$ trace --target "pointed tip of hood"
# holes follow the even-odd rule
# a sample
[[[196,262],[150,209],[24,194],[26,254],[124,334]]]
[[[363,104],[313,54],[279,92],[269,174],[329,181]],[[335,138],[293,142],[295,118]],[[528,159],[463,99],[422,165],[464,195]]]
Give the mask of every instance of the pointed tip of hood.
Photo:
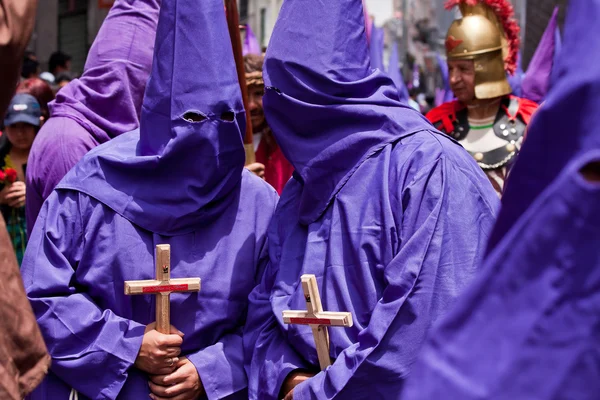
[[[557,5],[554,10],[527,70],[527,73],[523,79],[521,87],[522,91],[522,96],[528,99],[539,103],[543,101],[549,89],[552,72],[556,57],[555,54],[557,50],[556,35],[559,9]]]
[[[162,0],[154,56],[154,64],[144,99],[140,129],[126,133],[91,151],[63,180],[61,187],[86,193],[112,209],[135,225],[152,232],[168,236],[189,233],[220,217],[229,206],[236,207],[235,200],[240,191],[244,161],[244,151],[241,131],[245,129],[245,116],[232,48],[222,0]]]
[[[148,154],[159,154],[161,150],[174,135],[172,123],[182,119],[197,121],[205,119],[222,119],[223,115],[229,113],[238,114],[244,112],[240,89],[223,4],[221,0],[211,0],[203,1],[200,7],[198,1],[186,0],[162,0],[160,15],[157,31],[153,67],[147,87],[143,103],[141,125],[141,144],[144,152]]]
[[[410,96],[406,85],[400,69],[399,60],[399,56],[398,45],[396,41],[394,41],[390,52],[388,68],[388,74],[394,83],[398,90],[399,96],[399,100],[404,103],[407,103]]]
[[[276,87],[287,94],[300,97],[305,86],[327,88],[327,82],[352,82],[366,78],[371,74],[369,51],[365,30],[364,13],[361,0],[337,0],[333,1],[317,0],[302,1],[294,0],[286,0],[283,4],[266,55],[265,85]]]

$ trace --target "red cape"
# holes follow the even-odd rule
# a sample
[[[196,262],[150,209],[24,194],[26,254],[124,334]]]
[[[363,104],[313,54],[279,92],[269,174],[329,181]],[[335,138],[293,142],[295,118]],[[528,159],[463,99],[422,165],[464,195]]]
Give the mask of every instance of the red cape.
[[[266,182],[273,186],[280,195],[282,192],[285,185],[292,176],[294,168],[285,157],[279,147],[273,143],[270,147],[268,141],[263,139],[260,143],[256,152],[256,160],[257,162],[265,165],[265,178]]]
[[[431,110],[426,116],[429,121],[444,132],[448,134],[454,130],[454,122],[457,118],[457,113],[467,107],[463,104],[456,100],[443,104]],[[510,98],[518,100],[519,104],[519,108],[517,112],[514,116],[509,116],[512,118],[520,117],[527,126],[530,123],[532,116],[539,106],[534,102],[523,98],[519,98],[511,95]]]

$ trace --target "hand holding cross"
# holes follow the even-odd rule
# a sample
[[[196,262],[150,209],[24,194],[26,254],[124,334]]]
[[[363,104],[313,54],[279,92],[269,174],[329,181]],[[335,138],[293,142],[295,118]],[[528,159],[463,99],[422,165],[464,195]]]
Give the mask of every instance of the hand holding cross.
[[[312,330],[315,342],[321,370],[324,370],[331,365],[331,360],[329,354],[329,340],[327,326],[336,326],[351,327],[353,324],[352,315],[348,312],[324,312],[322,305],[315,275],[302,275],[301,281],[307,308],[307,311],[283,311],[283,321],[287,324],[298,324],[309,325]]]

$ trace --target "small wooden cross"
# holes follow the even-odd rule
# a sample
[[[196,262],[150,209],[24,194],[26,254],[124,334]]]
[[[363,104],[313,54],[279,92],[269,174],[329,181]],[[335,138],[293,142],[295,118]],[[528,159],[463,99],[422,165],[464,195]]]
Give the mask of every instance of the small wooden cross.
[[[156,295],[156,330],[161,333],[170,334],[170,294],[173,292],[198,292],[200,289],[200,278],[188,278],[170,279],[170,245],[156,245],[156,280],[125,281],[125,295],[151,294]]]
[[[306,303],[307,311],[299,311],[293,310],[283,311],[283,321],[287,324],[294,324],[309,325],[312,330],[315,342],[321,370],[324,370],[331,365],[331,360],[329,354],[329,339],[327,327],[332,326],[351,327],[353,323],[351,312],[327,312],[323,311],[322,305],[315,275],[302,275],[301,280]]]

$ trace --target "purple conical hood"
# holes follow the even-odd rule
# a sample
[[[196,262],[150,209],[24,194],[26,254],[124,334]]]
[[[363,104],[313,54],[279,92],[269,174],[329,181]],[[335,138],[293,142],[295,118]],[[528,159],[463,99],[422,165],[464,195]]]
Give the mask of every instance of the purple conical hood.
[[[363,161],[383,146],[418,130],[431,129],[430,125],[418,112],[399,102],[397,89],[389,77],[379,70],[372,70],[369,61],[370,56],[365,33],[364,14],[361,0],[285,0],[268,47],[265,63],[265,78],[266,90],[264,101],[266,117],[284,154],[296,169],[296,178],[304,183],[299,213],[301,223],[309,223],[319,218],[333,197]]]
[[[174,235],[192,231],[209,219],[219,215],[235,196],[229,194],[238,189],[244,162],[244,152],[241,133],[245,128],[245,115],[222,0],[204,0],[200,3],[196,0],[163,0],[157,30],[153,68],[144,98],[140,130],[127,133],[90,152],[59,187],[82,191],[102,202],[135,224],[150,231],[167,235]]]
[[[82,76],[72,81],[58,92],[55,100],[49,105],[52,116],[70,118],[86,129],[99,143],[103,143],[121,134],[139,128],[141,105],[152,64],[152,57],[160,4],[160,0],[116,0],[102,26],[89,52]]]
[[[559,9],[557,5],[550,20],[527,70],[527,73],[523,79],[522,84],[522,97],[540,103],[543,101],[548,91],[555,58],[556,44],[555,40],[556,36],[558,13]]]
[[[442,80],[443,88],[436,88],[435,105],[436,107],[442,104],[454,100],[454,95],[450,86],[449,72],[447,62],[442,57],[438,51],[436,57],[437,63],[440,70]]]
[[[569,162],[588,152],[600,149],[600,96],[600,69],[589,67],[597,64],[600,51],[600,40],[581,40],[581,38],[596,38],[600,31],[598,23],[600,19],[600,0],[571,1],[564,32],[564,45],[561,56],[555,68],[556,81],[543,105],[536,113],[529,128],[528,135],[517,161],[513,168],[502,200],[503,206],[491,239],[489,249],[491,251],[517,220],[548,185],[553,181]],[[550,32],[554,34],[554,28]]]
[[[224,112],[233,111],[237,113],[244,111],[223,4],[221,0],[203,0],[201,4],[196,0],[163,0],[157,32],[153,68],[143,102],[141,128],[141,139],[142,151],[151,154],[160,154],[166,144],[175,141],[178,128],[188,112],[198,113],[211,120],[218,120]],[[187,129],[194,125],[183,124]]]
[[[246,32],[243,45],[243,55],[252,54],[262,54],[261,48],[259,42],[254,33],[250,25],[246,24],[245,26]]]

